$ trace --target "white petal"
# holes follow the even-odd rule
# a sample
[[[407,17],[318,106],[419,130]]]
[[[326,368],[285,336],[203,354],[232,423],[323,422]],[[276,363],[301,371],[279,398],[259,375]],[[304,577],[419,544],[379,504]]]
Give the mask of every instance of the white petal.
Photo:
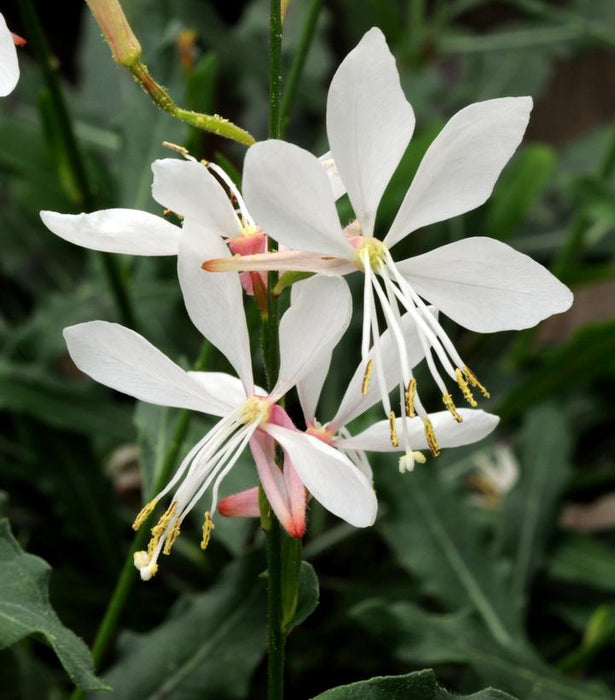
[[[241,235],[241,228],[225,190],[204,165],[196,161],[175,159],[174,158],[157,160],[152,165],[153,176],[152,195],[161,205],[170,209],[181,216],[192,219],[214,233],[226,237],[233,237]]]
[[[317,354],[309,370],[297,384],[297,391],[306,424],[313,422],[316,415],[316,410],[329,369],[332,357],[332,351],[328,350]]]
[[[367,393],[363,395],[361,390],[365,366],[361,363],[357,368],[347,388],[337,413],[329,425],[335,432],[381,400],[376,376],[372,376]],[[398,348],[393,334],[387,329],[380,337],[380,346],[381,358],[386,386],[390,390],[399,382],[400,368],[398,357]],[[409,314],[404,314],[401,318],[401,325],[408,352],[408,360],[410,369],[418,364],[424,357],[423,349],[414,322]],[[374,350],[369,353],[369,358],[374,358]],[[435,309],[429,309],[431,313],[436,314]]]
[[[202,269],[201,265],[205,260],[230,256],[228,248],[220,236],[213,236],[204,228],[186,218],[183,228],[178,257],[178,275],[187,311],[193,323],[205,337],[225,355],[237,372],[248,394],[252,393],[253,385],[250,347],[242,296],[242,289],[238,273],[234,272],[209,272]]]
[[[208,387],[201,381],[197,381],[139,334],[118,324],[101,321],[95,321],[76,325],[64,329],[64,335],[70,355],[78,368],[100,383],[143,401],[160,405],[191,409],[219,416],[226,415],[229,404],[226,397],[216,395],[209,390],[215,388],[214,384]]]
[[[476,208],[488,199],[499,175],[521,141],[527,125],[532,105],[531,97],[508,97],[473,104],[463,109],[451,118],[431,145],[424,157],[388,234],[384,242],[390,247],[412,231],[424,226],[448,219]]]
[[[226,406],[231,410],[238,407],[246,401],[246,391],[240,379],[226,373],[221,372],[187,371],[188,376],[202,386],[208,394],[213,395],[219,398],[220,402]],[[268,395],[261,389],[255,392],[262,396]]]
[[[573,300],[572,293],[544,267],[529,257],[494,239],[483,237],[472,237],[446,245],[428,253],[397,263],[397,267],[419,295],[428,300],[445,314],[467,329],[478,332],[491,332],[529,328],[550,315],[562,312],[569,308]]]
[[[332,79],[327,102],[327,132],[335,163],[347,191],[357,218],[365,235],[372,235],[376,211],[383,193],[411,138],[415,122],[414,113],[402,90],[394,59],[380,30],[372,27],[342,62]]]
[[[13,91],[19,79],[20,74],[16,49],[12,35],[1,12],[0,15],[0,96],[5,96]]]
[[[347,457],[334,448],[307,434],[266,423],[264,428],[284,449],[290,458],[297,473],[308,490],[327,510],[356,527],[366,527],[374,523],[377,510],[377,500],[372,486],[363,473],[353,466]]]
[[[498,417],[480,410],[462,408],[458,410],[464,421],[459,424],[448,411],[437,412],[429,415],[439,445],[444,448],[466,445],[479,441],[491,433],[500,421]],[[403,444],[397,447],[391,445],[388,420],[384,420],[373,425],[364,431],[350,438],[336,440],[336,445],[341,448],[384,452],[403,451]],[[428,449],[423,423],[419,417],[406,419],[410,444],[413,450],[423,450]],[[402,435],[402,418],[397,418],[397,434]]]
[[[321,353],[331,352],[347,328],[350,321],[352,309],[352,299],[347,285],[341,278],[315,276],[294,285],[292,304],[281,319],[279,328],[280,350],[280,369],[277,383],[271,394],[272,400],[276,401],[301,379],[310,369]]]
[[[86,248],[106,252],[136,255],[160,256],[177,254],[181,229],[161,217],[139,210],[117,208],[73,215],[62,214],[50,211],[40,211],[40,217],[49,230],[63,239]]]
[[[276,241],[295,250],[354,259],[355,251],[345,237],[340,225],[327,175],[317,158],[303,149],[282,141],[270,140],[256,144],[248,150],[245,160],[243,184],[244,198],[249,209],[259,226]]]
[[[328,177],[330,186],[335,200],[337,200],[345,194],[346,190],[330,150],[319,158],[319,160],[325,171]]]

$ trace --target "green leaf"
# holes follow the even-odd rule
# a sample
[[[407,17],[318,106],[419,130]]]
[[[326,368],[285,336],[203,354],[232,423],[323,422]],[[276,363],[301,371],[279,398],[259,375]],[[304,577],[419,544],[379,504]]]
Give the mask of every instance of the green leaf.
[[[387,477],[376,485],[386,494],[389,510],[378,525],[401,566],[421,579],[425,592],[436,597],[448,607],[455,608],[471,606],[480,614],[494,638],[502,644],[510,644],[514,638],[523,638],[518,608],[511,602],[507,581],[502,566],[485,547],[471,514],[458,497],[447,489],[438,476],[436,465],[417,468],[411,475],[403,477],[390,468],[380,472]]]
[[[518,483],[504,501],[500,521],[499,546],[501,551],[511,556],[514,562],[511,585],[514,595],[521,600],[526,596],[529,585],[544,556],[548,540],[555,526],[559,503],[571,473],[571,427],[564,412],[551,404],[534,409],[525,415],[525,422],[520,441],[520,477]]]
[[[263,656],[266,644],[265,611],[266,606],[264,584],[257,576],[264,566],[259,556],[255,555],[234,562],[225,569],[216,585],[207,592],[181,599],[171,612],[169,618],[158,627],[143,635],[125,634],[120,638],[119,651],[120,660],[105,674],[114,691],[113,697],[119,700],[139,700],[167,697],[177,700],[196,700],[200,698],[233,699],[247,697],[250,677]]]
[[[125,406],[105,400],[105,392],[83,384],[75,386],[67,381],[58,381],[39,367],[0,361],[0,408],[31,416],[50,426],[90,435],[102,435],[120,440],[129,440],[134,435],[130,425],[130,409]]]
[[[285,623],[285,628],[290,629],[299,625],[315,610],[318,605],[320,594],[318,578],[314,569],[308,562],[302,561],[301,565],[297,598],[295,607],[292,615],[289,620]]]
[[[578,331],[570,342],[545,356],[545,361],[529,374],[506,398],[495,412],[503,418],[508,418],[524,411],[526,406],[557,394],[598,376],[613,375],[615,371],[615,321],[610,320],[604,323],[587,326]]]
[[[0,522],[0,587],[2,594],[0,601],[0,649],[6,648],[33,634],[42,635],[55,652],[66,671],[76,685],[87,690],[109,689],[107,685],[94,675],[90,653],[83,641],[63,625],[51,607],[48,595],[48,581],[51,568],[42,559],[24,552],[12,535],[7,519]]]
[[[550,557],[547,567],[547,574],[551,578],[570,583],[583,585],[609,592],[615,592],[615,550],[601,541],[584,534],[570,534],[562,538]]]
[[[517,156],[510,168],[506,170],[489,201],[485,227],[488,234],[501,239],[508,237],[516,226],[525,219],[529,211],[543,193],[555,170],[556,158],[554,150],[548,146],[540,144],[528,146]]]
[[[403,602],[387,605],[379,601],[372,600],[362,604],[353,610],[353,615],[379,643],[391,648],[397,659],[405,663],[417,665],[432,665],[446,663],[466,663],[471,665],[483,682],[492,684],[525,700],[537,698],[557,698],[561,700],[586,700],[611,697],[601,684],[578,683],[557,673],[547,666],[528,647],[506,648],[494,642],[475,615],[466,611],[445,615],[438,615],[426,612],[414,604]]]
[[[464,698],[475,700],[513,700],[512,696],[500,691],[489,688],[470,695],[459,695],[450,693],[437,684],[433,670],[423,670],[399,676],[376,677],[372,679],[334,688],[316,696],[315,700],[460,700]]]

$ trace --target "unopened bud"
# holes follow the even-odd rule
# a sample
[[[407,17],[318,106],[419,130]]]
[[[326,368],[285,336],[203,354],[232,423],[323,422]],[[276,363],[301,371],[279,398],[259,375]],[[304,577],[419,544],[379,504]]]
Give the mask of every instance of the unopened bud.
[[[111,50],[114,61],[123,66],[130,67],[140,58],[142,52],[141,45],[132,30],[118,0],[86,0]]]

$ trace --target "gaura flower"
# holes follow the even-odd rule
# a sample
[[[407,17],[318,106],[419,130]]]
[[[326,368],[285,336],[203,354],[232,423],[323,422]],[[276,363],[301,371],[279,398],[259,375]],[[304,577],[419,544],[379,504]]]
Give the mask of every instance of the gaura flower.
[[[464,423],[457,422],[448,411],[433,412],[423,419],[416,416],[412,402],[406,403],[407,417],[393,419],[388,394],[398,383],[396,362],[397,345],[391,329],[387,329],[377,341],[367,357],[382,368],[376,383],[371,384],[363,393],[364,373],[362,363],[357,367],[349,383],[335,416],[329,421],[321,423],[316,418],[316,410],[324,382],[330,366],[331,351],[320,353],[308,374],[297,383],[297,390],[308,433],[345,452],[354,464],[371,479],[371,469],[364,451],[401,452],[399,467],[401,473],[413,470],[415,462],[423,463],[427,460],[420,450],[434,449],[436,433],[438,437],[437,449],[471,444],[480,440],[493,431],[499,422],[498,417],[480,410],[459,409]],[[424,357],[424,347],[420,340],[415,321],[411,314],[404,314],[400,320],[400,327],[404,336],[410,368],[414,368]],[[382,395],[386,396],[389,419],[378,422],[356,435],[350,433],[347,425],[379,401]],[[433,309],[428,309],[426,313],[433,315]]]
[[[0,12],[0,96],[4,97],[11,93],[16,86],[19,79],[20,74],[17,55],[16,46],[25,44],[25,40],[14,34],[8,28],[4,17]]]
[[[243,184],[244,199],[270,237],[292,250],[285,252],[205,261],[203,267],[208,271],[247,270],[299,270],[329,275],[343,275],[360,270],[364,275],[363,330],[361,349],[365,391],[374,368],[369,356],[370,348],[379,335],[378,306],[397,342],[397,377],[404,400],[400,401],[402,419],[409,415],[406,405],[411,397],[424,423],[428,415],[420,401],[399,319],[404,311],[413,317],[431,375],[439,388],[444,405],[456,421],[462,421],[444,377],[456,383],[469,404],[476,407],[475,392],[489,394],[470,370],[435,317],[424,313],[426,301],[467,329],[482,333],[531,327],[549,315],[568,309],[573,294],[541,265],[498,240],[473,236],[406,260],[395,261],[390,250],[407,235],[420,228],[472,210],[488,200],[498,176],[523,137],[532,103],[530,97],[502,98],[473,104],[460,111],[449,121],[427,151],[387,235],[381,241],[373,236],[379,201],[406,148],[414,128],[414,114],[401,89],[395,62],[379,29],[371,29],[340,65],[330,85],[327,106],[327,131],[332,154],[324,160],[338,173],[357,217],[344,231],[337,216],[332,188],[320,161],[306,151],[283,141],[271,140],[255,144],[246,155]],[[431,442],[432,453],[438,451],[437,441]]]
[[[254,386],[245,316],[241,304],[236,306],[231,317],[218,312],[214,321],[206,309],[212,302],[212,287],[203,303],[203,287],[183,286],[184,294],[192,317],[199,317],[199,328],[205,327],[212,342],[216,336],[210,328],[218,323],[220,335],[232,342],[233,350],[224,352],[241,378],[218,372],[186,372],[137,333],[120,325],[101,321],[85,323],[67,328],[64,332],[69,352],[77,367],[97,381],[138,399],[156,404],[191,409],[221,417],[220,421],[189,451],[171,480],[137,516],[134,525],[136,530],[170,491],[175,489],[171,502],[154,527],[148,550],[135,553],[135,564],[145,581],[157,573],[159,553],[169,554],[186,515],[208,491],[211,495],[210,505],[205,514],[202,547],[207,547],[217,506],[220,485],[248,444],[252,449],[266,494],[271,496],[271,506],[293,536],[302,536],[304,526],[305,488],[331,512],[359,528],[373,524],[376,512],[376,498],[370,482],[343,454],[313,437],[296,430],[277,402],[310,368],[311,362],[320,349],[331,349],[338,341],[350,320],[351,306],[350,294],[342,283],[334,279],[311,279],[304,282],[305,292],[300,303],[293,304],[282,318],[279,329],[280,351],[280,370],[276,384],[269,394]],[[199,256],[207,246],[197,245],[204,232],[192,226],[183,235],[192,239],[180,253],[180,266],[197,261],[190,247],[194,245]],[[275,440],[286,454],[284,480],[273,460],[263,463],[263,445]],[[241,293],[238,277],[227,274],[226,284],[238,288],[235,296]],[[213,247],[224,247],[220,239],[212,239]],[[285,502],[279,507],[279,495],[283,490]]]
[[[152,196],[157,202],[182,218],[192,220],[198,223],[202,220],[218,226],[217,233],[224,238],[232,253],[236,255],[248,255],[265,252],[267,248],[267,237],[251,216],[238,189],[222,168],[211,162],[198,162],[179,147],[175,146],[187,160],[171,158],[155,160],[152,164],[153,179]],[[86,248],[106,252],[144,256],[169,256],[178,254],[181,229],[164,218],[144,211],[125,208],[112,208],[88,213],[66,214],[50,211],[40,211],[41,219],[50,231],[67,241]],[[240,278],[247,295],[254,295],[261,308],[268,280],[265,272],[242,272]],[[340,192],[340,181],[329,155],[325,154],[322,164],[338,197]]]
[[[398,466],[402,473],[413,469],[415,462],[424,463],[426,458],[421,451],[430,447],[421,419],[415,416],[404,420],[398,418],[393,422],[387,420],[379,422],[356,435],[351,435],[347,425],[379,401],[379,392],[372,383],[364,395],[360,390],[363,379],[362,365],[358,366],[345,392],[339,407],[332,420],[321,424],[316,418],[316,410],[331,361],[331,350],[325,348],[314,361],[309,372],[298,381],[297,389],[308,434],[345,453],[359,471],[371,480],[372,471],[364,451],[388,452],[393,451],[402,452]],[[445,448],[471,444],[480,440],[492,432],[499,422],[498,417],[480,410],[460,409],[464,421],[460,425],[447,410],[428,415],[433,431],[438,433],[440,446]],[[222,515],[233,517],[255,517],[259,516],[258,487],[226,497],[219,503],[219,510]],[[386,394],[397,384],[395,358],[397,347],[390,330],[386,330],[378,340],[379,360],[383,369],[381,378]],[[417,333],[415,323],[409,313],[401,317],[401,324],[407,344],[409,362],[412,368],[423,358],[424,352]],[[301,296],[307,289],[300,284],[293,287],[292,294],[293,303],[301,303]],[[371,349],[369,357],[373,359],[375,350]]]

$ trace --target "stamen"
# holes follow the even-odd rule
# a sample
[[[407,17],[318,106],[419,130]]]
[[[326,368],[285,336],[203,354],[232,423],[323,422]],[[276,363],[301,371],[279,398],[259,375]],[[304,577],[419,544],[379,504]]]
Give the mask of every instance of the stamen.
[[[169,555],[173,546],[175,541],[180,533],[180,520],[176,519],[171,527],[166,539],[164,546],[163,552],[165,555]]]
[[[136,532],[143,523],[147,519],[154,509],[158,502],[159,498],[155,496],[155,498],[145,505],[138,514],[133,523],[132,527]]]
[[[490,394],[486,388],[481,384],[474,373],[466,366],[463,367],[463,373],[470,384],[474,387],[478,389],[485,398],[490,398]]]
[[[466,401],[474,408],[478,405],[460,369],[456,367],[455,372],[456,379]]]
[[[445,406],[450,412],[456,421],[460,423],[463,422],[463,418],[458,412],[454,403],[452,397],[450,393],[442,394],[442,399]]]
[[[168,149],[176,152],[186,157],[189,157],[189,153],[188,149],[183,146],[167,141],[163,141],[162,146]]]
[[[405,402],[406,412],[409,417],[413,417],[416,415],[415,408],[415,404],[416,390],[417,384],[416,380],[413,376],[407,386],[405,394]]]
[[[396,428],[396,418],[395,414],[392,409],[389,414],[389,418],[390,440],[393,447],[399,447],[399,441],[397,437]]]
[[[206,510],[204,517],[204,522],[202,530],[202,540],[200,546],[202,550],[206,549],[210,541],[212,531],[215,527],[212,520],[210,512]]]
[[[433,426],[428,416],[423,419],[425,433],[427,442],[430,450],[433,456],[435,457],[439,456],[440,452],[440,447],[437,441],[433,427]]]
[[[366,367],[362,382],[361,389],[362,395],[365,396],[368,391],[373,370],[373,359],[369,359]]]

